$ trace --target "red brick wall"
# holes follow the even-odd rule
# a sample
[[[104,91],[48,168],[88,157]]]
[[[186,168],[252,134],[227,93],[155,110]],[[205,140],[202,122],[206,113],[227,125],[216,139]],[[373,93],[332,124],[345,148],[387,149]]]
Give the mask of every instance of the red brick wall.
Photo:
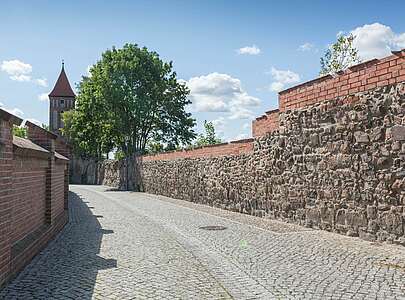
[[[52,221],[56,220],[64,211],[65,207],[65,172],[66,164],[64,161],[56,160],[54,168],[52,183],[54,189],[51,207],[52,207]]]
[[[349,68],[334,77],[328,75],[299,85],[286,90],[279,93],[279,105],[280,111],[284,111],[304,107],[327,100],[333,99],[337,97],[350,95],[379,87],[397,83],[405,81],[405,49],[392,55],[379,60],[375,59]]]
[[[276,109],[275,110],[269,111],[264,115],[255,119],[252,123],[252,134],[254,137],[259,136],[261,136],[268,132],[272,132],[278,129],[279,125],[279,111],[280,110]]]
[[[45,223],[45,183],[46,169],[48,165],[47,158],[39,158],[24,156],[15,156],[13,162],[13,174],[12,187],[13,193],[12,210],[11,214],[12,218],[11,222],[13,230],[11,236],[12,244],[20,240],[30,233],[38,228]]]
[[[12,192],[13,149],[12,142],[12,128],[13,124],[19,125],[22,121],[22,120],[0,109],[0,288],[8,278],[10,272],[11,248],[11,233],[12,229],[11,224],[11,214]]]
[[[67,143],[62,137],[58,136],[55,141],[55,151],[59,153],[67,158],[71,159],[71,149],[69,145]]]
[[[7,275],[9,272],[9,264],[11,255],[10,242],[10,213],[11,209],[10,205],[11,201],[11,186],[12,164],[12,155],[11,134],[10,123],[7,121],[0,118],[0,286],[7,279]]]
[[[164,160],[168,160],[182,158],[193,158],[214,156],[233,155],[238,155],[251,152],[253,149],[253,139],[244,139],[246,140],[234,141],[229,143],[225,143],[221,144],[186,150],[167,152],[154,155],[146,155],[142,157],[143,161]]]
[[[36,145],[24,139],[15,139],[13,144],[12,129],[13,124],[19,124],[23,121],[0,109],[0,287],[19,272],[61,229],[67,221],[67,203],[68,185],[66,172],[69,161],[59,157],[55,158],[55,135],[35,125],[28,122],[28,136]]]
[[[49,151],[54,152],[55,150],[55,141],[57,137],[55,134],[48,131],[28,121],[26,123],[28,139],[32,141],[36,144],[48,150]]]
[[[26,122],[28,138],[36,144],[42,147],[52,153],[48,159],[48,165],[46,169],[46,175],[45,179],[46,183],[45,204],[45,212],[46,222],[50,224],[55,217],[56,212],[55,211],[54,205],[56,189],[54,182],[55,178],[55,140],[57,139],[57,135],[46,130],[30,122]]]
[[[393,55],[380,59],[376,59],[353,66],[333,76],[329,75],[318,78],[290,88],[279,93],[279,111],[282,112],[289,110],[301,108],[339,97],[352,95],[379,87],[397,83],[405,81],[405,49],[393,53]],[[272,111],[270,115],[267,113],[252,122],[252,137],[261,136],[278,128],[278,115]],[[356,97],[351,97],[351,99],[356,99]]]

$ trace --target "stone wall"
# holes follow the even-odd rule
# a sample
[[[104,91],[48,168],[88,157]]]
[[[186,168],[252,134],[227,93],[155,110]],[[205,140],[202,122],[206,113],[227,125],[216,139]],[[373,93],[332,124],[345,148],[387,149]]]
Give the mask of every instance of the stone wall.
[[[279,93],[279,111],[284,112],[288,110],[297,109],[313,105],[325,101],[345,96],[352,95],[359,92],[364,92],[378,87],[390,85],[405,81],[405,49],[398,51],[393,51],[391,55],[381,59],[374,59],[351,67],[337,74],[320,77],[287,89]],[[273,110],[255,119],[252,123],[252,133],[253,137],[264,135],[265,133],[274,131],[278,125],[274,119],[275,111]]]
[[[279,130],[255,139],[253,150],[242,154],[211,157],[157,159],[143,158],[141,173],[142,183],[145,191],[263,217],[274,218],[371,240],[387,241],[405,244],[405,82],[318,103],[310,107],[279,113]]]
[[[96,170],[97,165],[95,159],[84,159],[73,154],[70,163],[70,172],[71,170],[70,179],[70,183],[75,184],[96,184],[97,180],[96,179],[97,175]]]
[[[335,75],[318,78],[280,92],[279,97],[279,109],[269,111],[252,123],[253,139],[232,142],[208,147],[144,156],[130,162],[129,171],[134,170],[132,189],[141,190],[263,217],[274,218],[371,240],[387,241],[405,244],[405,79],[405,49],[382,59],[377,59],[354,66]],[[124,162],[107,161],[98,166],[99,183],[125,189],[127,167]]]

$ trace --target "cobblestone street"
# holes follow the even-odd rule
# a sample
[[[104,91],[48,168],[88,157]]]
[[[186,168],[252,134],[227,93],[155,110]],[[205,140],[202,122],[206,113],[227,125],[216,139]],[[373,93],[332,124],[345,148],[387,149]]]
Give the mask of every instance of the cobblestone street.
[[[0,292],[0,299],[405,299],[405,247],[368,242],[327,232],[309,229],[276,221],[265,220],[169,198],[141,193],[119,192],[100,186],[70,186],[70,222],[61,233],[19,276]],[[203,226],[222,226],[221,230],[205,230]]]

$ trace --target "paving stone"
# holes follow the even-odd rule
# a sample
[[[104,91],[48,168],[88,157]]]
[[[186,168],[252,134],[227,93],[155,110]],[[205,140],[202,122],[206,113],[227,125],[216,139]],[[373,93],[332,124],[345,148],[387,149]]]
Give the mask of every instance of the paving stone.
[[[56,239],[12,282],[0,292],[0,299],[405,299],[405,248],[401,246],[367,242],[359,239],[282,223],[275,221],[256,218],[179,200],[141,193],[111,191],[101,186],[71,186],[70,201],[70,222]],[[227,227],[221,231],[203,230],[199,228],[212,225]]]

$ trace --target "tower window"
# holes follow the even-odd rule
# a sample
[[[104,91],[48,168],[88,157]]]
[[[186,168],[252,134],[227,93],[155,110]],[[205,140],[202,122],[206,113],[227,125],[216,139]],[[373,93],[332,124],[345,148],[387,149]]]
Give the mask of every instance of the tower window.
[[[63,98],[61,101],[61,106],[64,107],[65,102]]]

